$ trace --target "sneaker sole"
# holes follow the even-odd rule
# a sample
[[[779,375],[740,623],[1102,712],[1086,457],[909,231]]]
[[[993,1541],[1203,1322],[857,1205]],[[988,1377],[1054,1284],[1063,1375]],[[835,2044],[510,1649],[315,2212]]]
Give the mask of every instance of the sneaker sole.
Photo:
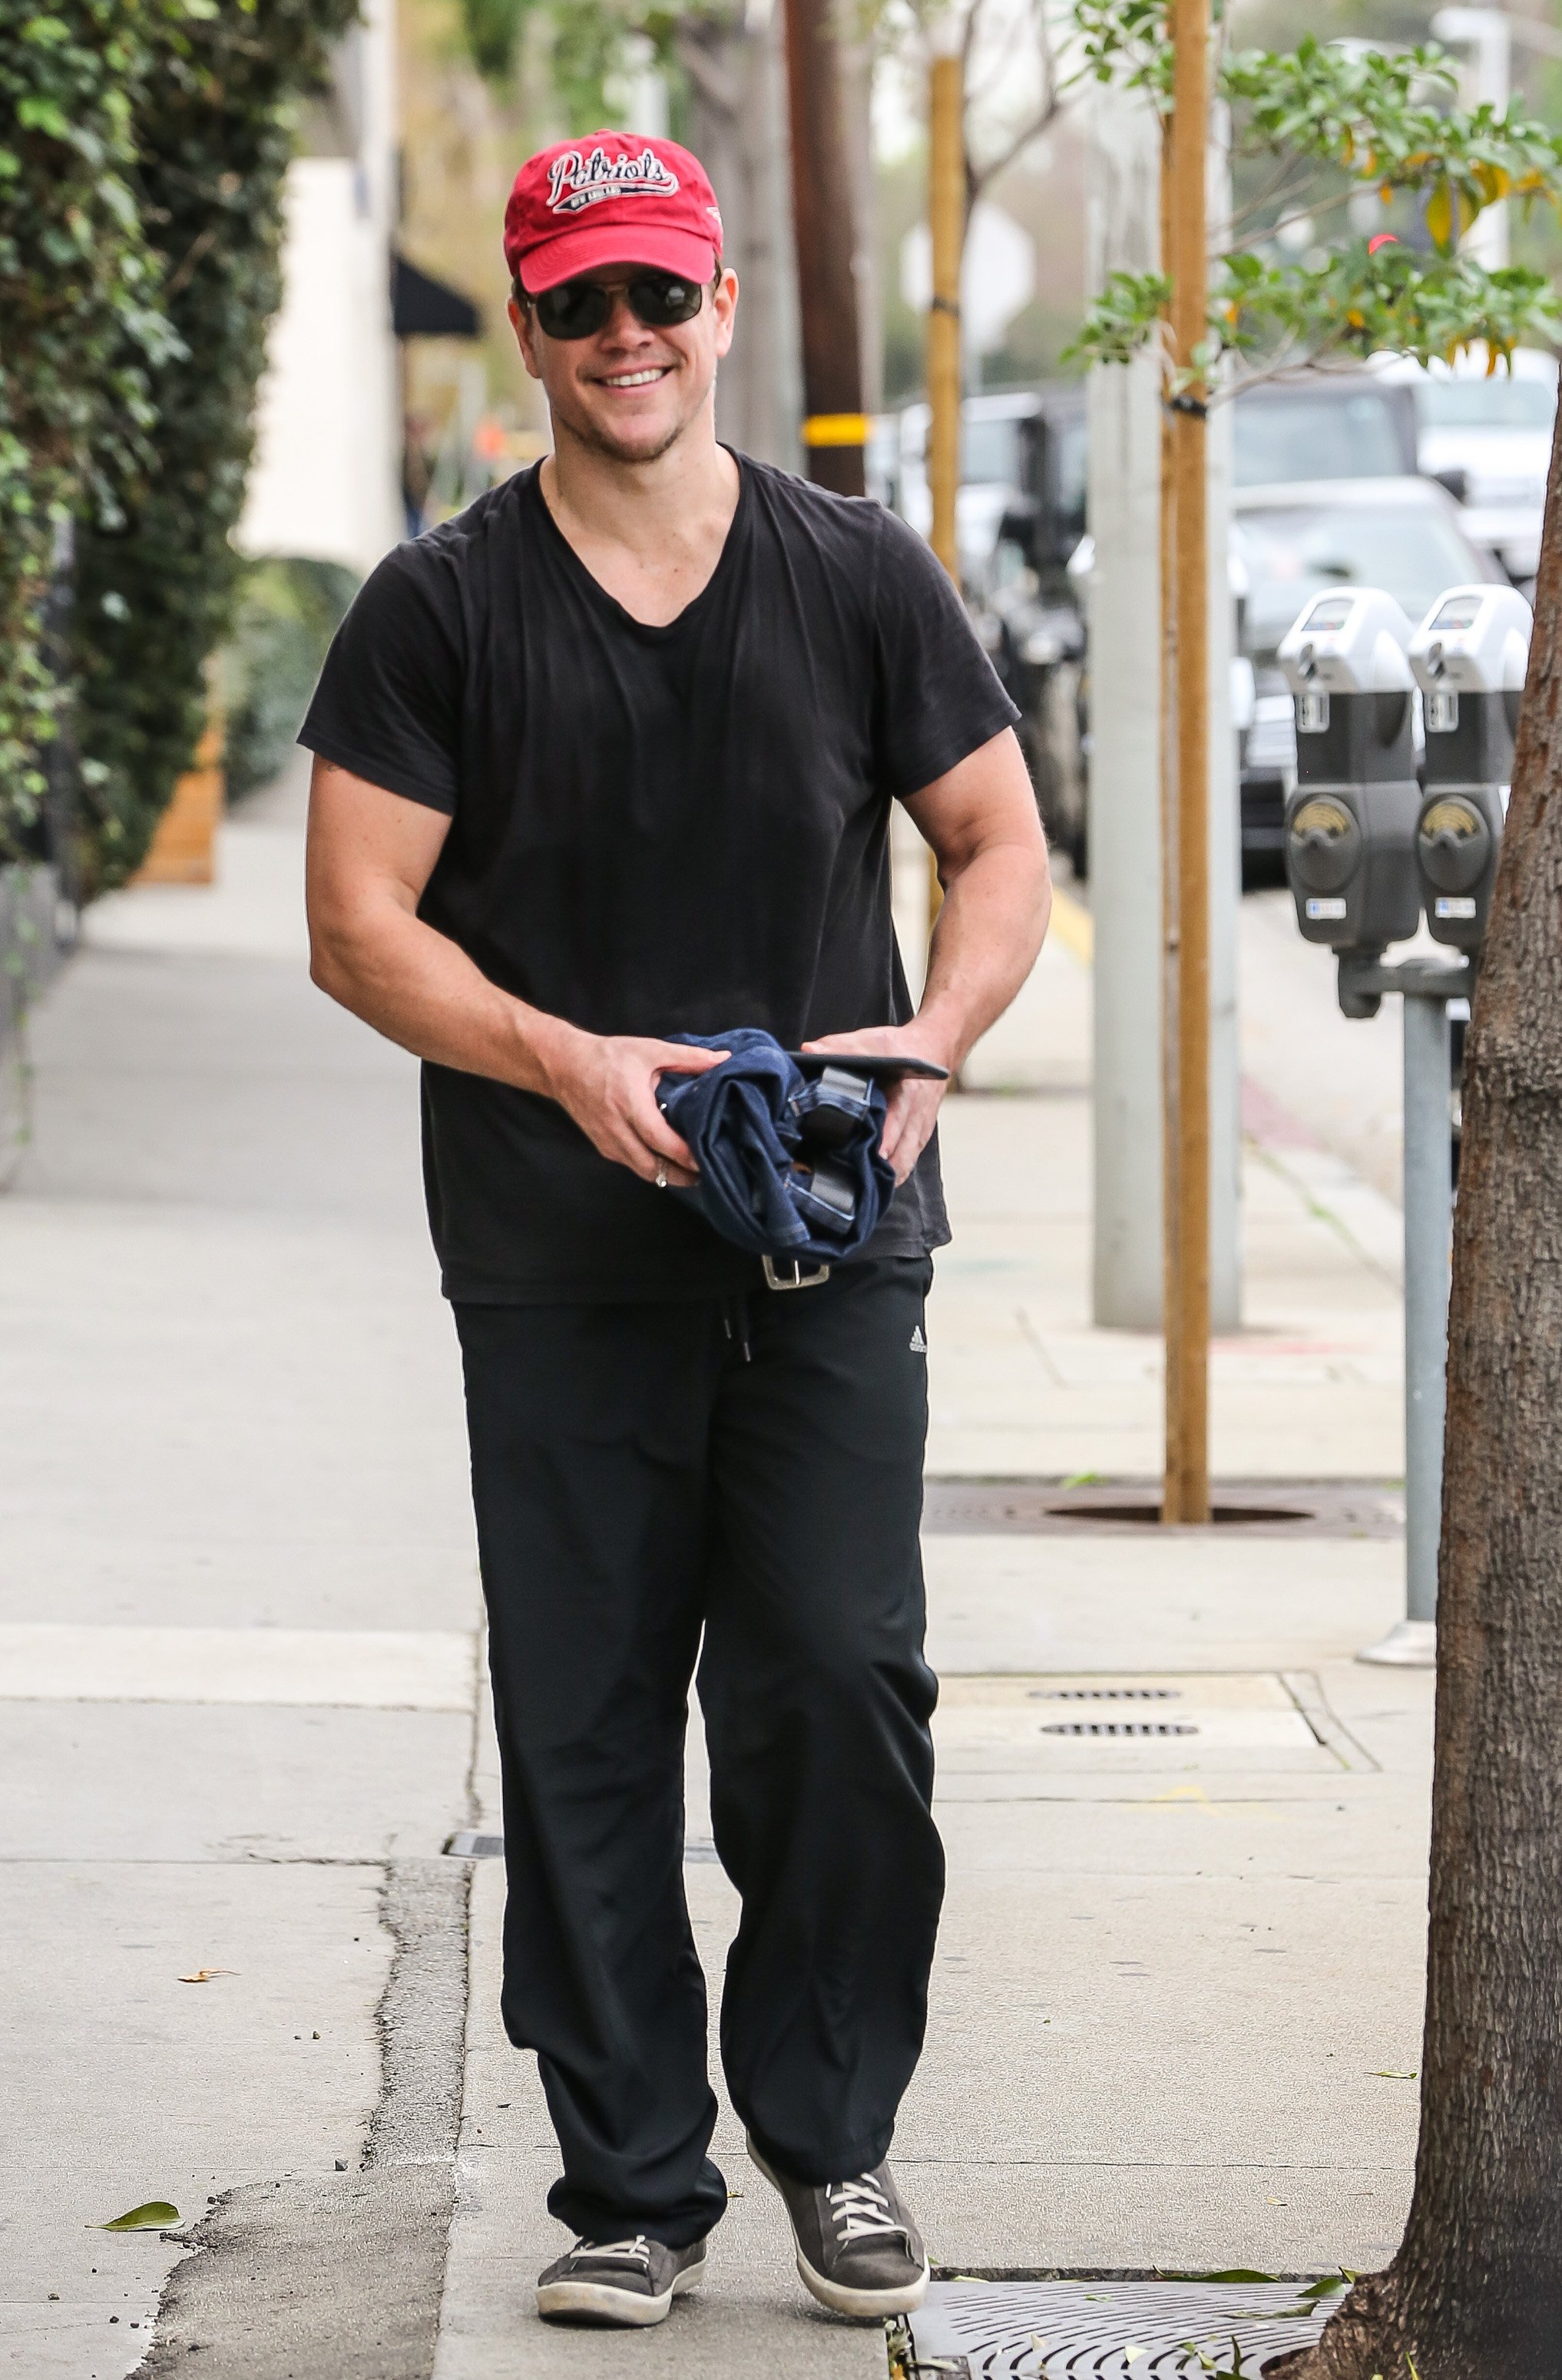
[[[706,2264],[703,2258],[697,2264],[684,2267],[675,2277],[669,2289],[655,2297],[643,2297],[602,2282],[566,2281],[537,2288],[537,2312],[543,2319],[562,2319],[606,2326],[652,2327],[667,2318],[674,2298],[697,2286],[705,2277]]]
[[[796,2265],[800,2280],[813,2299],[831,2312],[859,2319],[874,2319],[918,2310],[925,2300],[930,2281],[930,2265],[925,2257],[919,2278],[899,2288],[875,2290],[853,2289],[833,2282],[818,2273],[805,2256],[792,2225]],[[790,2212],[779,2181],[750,2139],[747,2143],[749,2158],[779,2195],[791,2225]]]

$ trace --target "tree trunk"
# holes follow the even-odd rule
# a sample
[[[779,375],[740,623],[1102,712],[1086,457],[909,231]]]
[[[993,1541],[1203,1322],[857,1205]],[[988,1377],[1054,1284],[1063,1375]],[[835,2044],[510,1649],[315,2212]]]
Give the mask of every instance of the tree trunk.
[[[1465,1063],[1464,1135],[1454,1249],[1439,1609],[1428,1985],[1420,2138],[1413,2199],[1403,2245],[1388,2269],[1356,2285],[1313,2351],[1286,2367],[1289,2380],[1535,2380],[1562,2372],[1562,441],[1551,460],[1530,669],[1519,728],[1512,793]]]

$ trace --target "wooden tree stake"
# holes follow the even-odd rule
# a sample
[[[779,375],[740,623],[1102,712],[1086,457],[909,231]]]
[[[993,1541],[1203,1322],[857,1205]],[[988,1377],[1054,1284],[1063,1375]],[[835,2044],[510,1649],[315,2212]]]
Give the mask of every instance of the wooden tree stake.
[[[1171,981],[1175,986],[1174,1053],[1168,1075],[1165,1358],[1166,1447],[1163,1517],[1168,1523],[1201,1524],[1209,1521],[1208,1424],[1210,1168],[1208,667],[1205,384],[1197,376],[1172,399],[1168,440],[1172,549],[1169,579],[1175,622],[1175,847],[1163,854],[1167,882],[1175,882]],[[1173,364],[1186,373],[1207,333],[1206,161],[1209,106],[1209,0],[1172,0],[1174,103],[1168,135],[1165,268],[1171,279],[1170,330]]]

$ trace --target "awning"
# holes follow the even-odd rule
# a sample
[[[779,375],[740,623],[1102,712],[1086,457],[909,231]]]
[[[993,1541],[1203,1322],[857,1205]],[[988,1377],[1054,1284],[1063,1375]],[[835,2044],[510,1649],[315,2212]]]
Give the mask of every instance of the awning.
[[[475,341],[482,335],[482,313],[476,304],[457,290],[423,272],[398,252],[393,256],[392,285],[393,326],[396,337],[450,337]]]

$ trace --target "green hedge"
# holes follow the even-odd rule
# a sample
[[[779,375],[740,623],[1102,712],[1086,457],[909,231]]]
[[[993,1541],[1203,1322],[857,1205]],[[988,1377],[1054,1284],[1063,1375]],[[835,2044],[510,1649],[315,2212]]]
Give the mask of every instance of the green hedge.
[[[157,51],[175,36],[185,9],[147,0],[63,0],[47,9],[0,0],[0,862],[27,850],[44,790],[40,757],[60,722],[59,691],[43,653],[44,602],[73,514],[85,506],[112,520],[116,492],[151,465],[152,369],[171,358],[175,334],[158,304],[158,262],[145,237],[138,190],[136,126]]]
[[[247,566],[240,587],[231,640],[225,655],[224,694],[226,704],[226,778],[229,798],[239,798],[275,777],[288,759],[330,640],[358,586],[355,574],[340,565],[308,559],[258,561]]]
[[[251,417],[267,323],[278,302],[281,207],[295,99],[323,80],[329,43],[355,17],[355,0],[62,0],[46,14],[0,0],[0,95],[19,130],[0,151],[0,844],[25,835],[41,793],[35,755],[56,708],[39,657],[40,610],[55,520],[76,515],[70,721],[80,756],[83,805],[79,877],[88,893],[122,880],[136,866],[201,733],[206,662],[230,627],[243,568],[231,545],[252,443]]]

